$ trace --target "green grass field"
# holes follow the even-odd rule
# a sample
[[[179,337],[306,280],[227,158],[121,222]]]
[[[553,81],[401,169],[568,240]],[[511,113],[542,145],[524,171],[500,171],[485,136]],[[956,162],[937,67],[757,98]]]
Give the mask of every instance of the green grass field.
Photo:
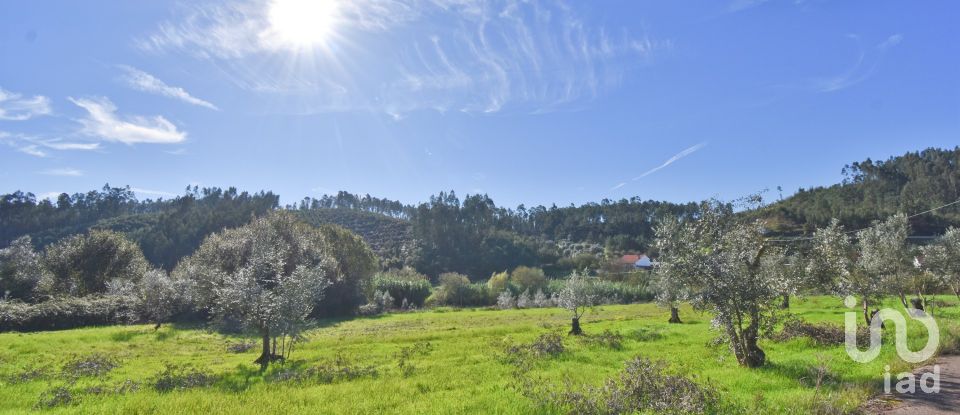
[[[514,390],[513,367],[499,358],[504,340],[527,342],[547,332],[566,332],[569,317],[559,309],[504,310],[437,310],[323,322],[308,334],[309,342],[300,344],[286,367],[307,367],[335,360],[338,355],[355,365],[376,368],[377,375],[338,380],[331,383],[270,381],[283,367],[276,365],[263,376],[252,362],[258,356],[258,347],[242,353],[227,353],[227,345],[245,340],[189,327],[114,326],[28,334],[0,333],[0,412],[13,413],[32,411],[45,392],[63,386],[70,392],[71,402],[42,410],[55,413],[207,413],[253,414],[276,413],[434,413],[537,413],[548,412]],[[611,330],[623,334],[623,346],[619,351],[573,337],[564,337],[565,352],[556,358],[539,360],[532,373],[559,387],[566,380],[597,385],[621,369],[625,361],[637,355],[668,361],[672,370],[690,374],[721,389],[721,400],[750,412],[807,413],[815,400],[824,400],[841,409],[854,409],[879,390],[885,364],[896,370],[906,368],[887,341],[880,358],[869,364],[854,363],[840,346],[817,346],[807,339],[762,343],[769,360],[767,367],[753,370],[739,367],[727,347],[709,345],[718,333],[710,329],[710,316],[682,308],[683,325],[666,325],[667,312],[651,304],[599,307],[586,315],[582,326],[589,335]],[[164,393],[158,392],[150,384],[167,364],[188,365],[216,375],[211,386]],[[807,320],[843,325],[843,304],[833,296],[794,301],[792,312]],[[84,376],[71,383],[61,371],[67,361],[99,352],[114,357],[120,365],[103,376]],[[831,375],[819,393],[814,391],[814,369],[820,361],[826,362]],[[421,347],[429,341],[429,350],[406,359],[407,373],[400,369],[398,353],[404,348]],[[960,308],[956,306],[935,310],[939,323],[960,321]],[[914,349],[926,341],[923,331],[911,326]],[[120,392],[123,385],[140,385]]]

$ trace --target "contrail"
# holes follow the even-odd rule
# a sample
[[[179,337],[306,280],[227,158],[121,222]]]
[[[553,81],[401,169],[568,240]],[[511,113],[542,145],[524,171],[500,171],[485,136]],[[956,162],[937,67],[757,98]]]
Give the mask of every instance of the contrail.
[[[677,154],[673,156],[659,166],[649,170],[638,176],[631,179],[634,181],[638,180],[658,171],[683,158],[699,150],[707,145],[707,142],[702,142],[684,150]],[[615,187],[617,188],[622,187],[622,184]]]

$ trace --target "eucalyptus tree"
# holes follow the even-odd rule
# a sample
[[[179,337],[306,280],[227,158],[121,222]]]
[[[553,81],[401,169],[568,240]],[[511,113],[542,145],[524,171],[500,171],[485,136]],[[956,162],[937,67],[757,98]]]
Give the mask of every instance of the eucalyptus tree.
[[[288,336],[292,341],[297,338],[313,308],[322,297],[324,289],[330,284],[328,275],[335,273],[337,266],[323,233],[318,229],[299,221],[290,212],[276,211],[241,228],[231,229],[209,236],[195,253],[180,264],[175,272],[177,276],[189,278],[195,282],[199,302],[206,305],[212,316],[221,321],[236,321],[257,333],[262,339],[262,353],[256,361],[263,371],[272,361],[285,359],[290,350],[286,348]],[[285,345],[277,356],[277,338]]]
[[[772,323],[777,308],[775,302],[789,281],[783,281],[783,274],[772,272],[764,266],[765,256],[782,255],[782,251],[768,244],[762,224],[758,221],[748,221],[735,214],[731,204],[709,201],[701,204],[697,215],[692,219],[672,224],[665,222],[658,231],[659,261],[661,269],[678,286],[684,287],[690,302],[696,309],[714,312],[714,325],[723,330],[739,363],[748,367],[759,367],[766,363],[765,353],[758,345],[762,330]]]
[[[938,239],[932,244],[922,248],[923,266],[935,276],[945,286],[949,287],[960,300],[960,228],[950,227],[943,236]]]
[[[570,335],[582,335],[583,333],[580,323],[580,319],[588,309],[596,304],[598,299],[592,281],[586,276],[575,270],[566,281],[563,288],[558,292],[556,302],[559,307],[571,312],[571,326]]]

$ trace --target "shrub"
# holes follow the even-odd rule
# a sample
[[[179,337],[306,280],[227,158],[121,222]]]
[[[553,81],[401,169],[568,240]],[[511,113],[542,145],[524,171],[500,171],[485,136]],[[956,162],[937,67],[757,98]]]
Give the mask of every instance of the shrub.
[[[546,285],[546,278],[542,269],[533,267],[519,266],[512,271],[510,277],[510,282],[520,290],[524,291],[538,289]]]
[[[605,303],[611,303],[628,304],[643,301],[651,301],[655,296],[643,285],[635,284],[623,282],[602,281],[595,281],[593,285],[594,293]]]
[[[46,409],[69,405],[75,404],[76,400],[70,389],[65,386],[57,386],[42,392],[34,408],[37,409]]]
[[[509,273],[505,272],[493,273],[490,278],[487,282],[487,285],[491,293],[492,292],[500,293],[509,289],[510,282],[510,278]]]
[[[138,245],[117,232],[93,230],[86,234],[69,237],[47,247],[44,256],[44,261],[52,276],[52,290],[54,294],[81,296],[106,293],[108,281],[118,280],[138,281],[147,270],[148,263]]]
[[[41,367],[30,367],[11,375],[4,376],[2,380],[7,383],[12,385],[30,382],[46,378],[50,375],[48,369]]]
[[[532,300],[529,294],[529,290],[526,290],[518,296],[516,302],[517,308],[530,308],[532,305]]]
[[[164,370],[155,376],[151,383],[153,388],[160,393],[164,393],[181,390],[204,387],[212,385],[215,381],[215,377],[207,373],[188,366],[179,366],[167,364]]]
[[[718,394],[714,388],[697,384],[693,379],[680,375],[667,372],[665,364],[638,357],[628,362],[618,376],[609,379],[600,387],[567,385],[563,390],[553,390],[523,375],[520,381],[520,389],[521,393],[537,402],[541,407],[554,408],[566,413],[575,414],[616,414],[639,413],[692,414],[712,413],[718,410]]]
[[[497,298],[497,307],[502,310],[511,309],[515,307],[516,303],[513,296],[509,290],[503,290]]]
[[[584,340],[590,344],[596,345],[614,350],[618,350],[622,349],[623,336],[618,332],[614,332],[608,329],[601,333],[602,334],[585,336]]]
[[[257,343],[250,341],[241,341],[228,344],[226,350],[230,353],[234,353],[238,354],[241,353],[245,353],[251,350],[257,346]]]
[[[118,362],[113,358],[103,354],[95,353],[87,356],[71,358],[62,368],[62,372],[66,377],[74,379],[84,377],[100,377],[108,373],[119,366]]]
[[[26,301],[35,301],[39,299],[43,284],[50,284],[49,276],[43,264],[41,255],[34,251],[30,236],[23,236],[13,241],[8,248],[0,249],[0,298],[20,299]]]
[[[554,357],[564,352],[563,337],[556,333],[547,333],[541,335],[533,342],[529,346],[529,348],[534,355],[538,357]]]
[[[428,342],[420,342],[408,347],[404,347],[395,355],[398,360],[398,368],[403,376],[406,377],[410,376],[416,369],[409,361],[412,357],[419,355],[424,357],[433,351],[433,345]]]
[[[439,276],[440,285],[428,299],[427,304],[442,306],[442,305],[463,307],[470,306],[486,306],[493,304],[493,299],[486,284],[480,283],[470,283],[468,278],[462,274],[454,273],[446,273]]]
[[[375,367],[355,365],[338,353],[333,361],[328,361],[304,370],[300,370],[294,367],[281,369],[268,378],[272,382],[287,382],[328,384],[346,380],[351,380],[366,377],[374,377],[378,376],[378,372]]]
[[[358,235],[341,226],[330,224],[325,224],[318,227],[326,243],[330,254],[335,260],[334,269],[327,272],[331,285],[324,290],[324,295],[318,300],[311,315],[315,317],[328,317],[334,315],[340,316],[353,314],[365,301],[363,289],[369,284],[373,274],[378,267],[377,258],[367,243]]]
[[[532,367],[535,360],[545,358],[556,357],[563,353],[565,349],[562,336],[555,333],[546,333],[541,335],[531,343],[513,343],[508,340],[503,344],[502,361],[515,365],[522,373],[528,370]]]
[[[539,308],[553,307],[555,304],[551,298],[546,296],[542,289],[538,289],[532,300],[533,306]]]
[[[786,341],[794,338],[803,337],[809,338],[815,343],[819,345],[841,345],[845,343],[845,331],[842,326],[825,323],[809,323],[795,316],[791,316],[786,319],[780,332],[773,335],[774,340],[781,341]],[[859,327],[857,334],[858,342],[863,343],[869,338],[869,329],[865,327]]]
[[[136,313],[136,304],[131,298],[114,296],[93,296],[95,297],[77,298],[70,297],[50,300],[42,303],[34,304],[27,304],[19,302],[0,302],[0,332],[15,331],[25,332],[47,330],[60,330],[86,326],[123,324],[129,322],[129,316]]]
[[[394,302],[389,308],[398,308],[402,307],[404,298],[408,303],[418,307],[422,307],[432,291],[432,286],[426,277],[410,269],[403,270],[393,270],[377,274],[372,280],[371,289],[374,292],[387,292],[393,298]]]

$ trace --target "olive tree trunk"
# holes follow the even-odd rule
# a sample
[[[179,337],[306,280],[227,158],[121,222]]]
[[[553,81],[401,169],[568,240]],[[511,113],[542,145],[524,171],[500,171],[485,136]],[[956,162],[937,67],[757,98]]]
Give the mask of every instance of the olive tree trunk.
[[[567,334],[572,335],[581,335],[584,333],[583,332],[580,325],[579,318],[580,317],[576,317],[572,318],[572,326],[570,332]]]
[[[262,355],[253,363],[258,363],[261,367],[261,371],[265,371],[269,365],[272,359],[273,355],[271,351],[271,338],[269,328],[261,329],[262,343]]]
[[[679,311],[677,307],[672,306],[671,305],[670,310],[671,315],[669,320],[668,323],[673,324],[681,324],[682,322],[679,317]]]

